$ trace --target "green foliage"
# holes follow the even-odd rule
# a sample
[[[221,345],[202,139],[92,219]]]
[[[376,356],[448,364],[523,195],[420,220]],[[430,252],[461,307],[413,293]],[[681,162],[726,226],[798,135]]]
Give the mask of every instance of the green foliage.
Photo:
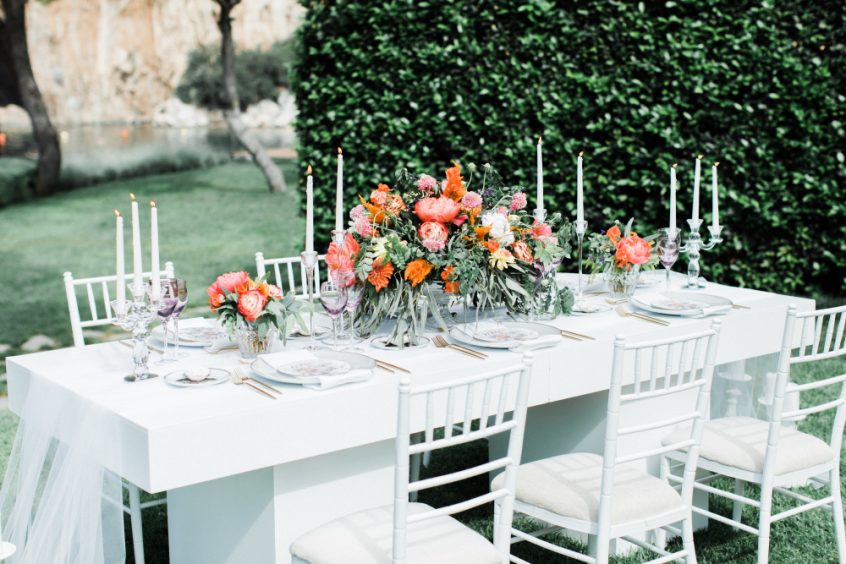
[[[0,207],[19,201],[27,199],[31,196],[35,172],[35,162],[27,159],[11,157],[0,157]]]
[[[706,166],[719,159],[724,243],[703,256],[705,276],[724,282],[788,292],[817,288],[836,293],[846,292],[846,81],[846,13],[840,0],[794,2],[705,0],[585,3],[533,0],[329,2],[308,1],[292,83],[298,98],[301,167],[310,162],[315,170],[315,199],[319,209],[332,210],[336,146],[344,147],[347,202],[404,167],[440,176],[451,160],[495,164],[509,183],[532,185],[535,173],[535,141],[543,134],[547,208],[575,216],[575,158],[585,150],[586,218],[592,232],[607,228],[616,217],[635,217],[643,234],[667,225],[670,164],[679,162],[679,219],[690,215],[694,155],[704,153]],[[328,238],[332,214],[318,215],[318,234]],[[704,175],[702,209],[709,212],[709,174]]]
[[[277,99],[277,88],[289,86],[289,68],[293,58],[292,41],[275,42],[268,50],[248,50],[236,52],[235,63],[235,71],[241,110],[263,99]],[[222,109],[227,106],[223,85],[223,76],[219,43],[196,48],[189,53],[188,65],[175,91],[178,98],[184,102],[211,109]]]

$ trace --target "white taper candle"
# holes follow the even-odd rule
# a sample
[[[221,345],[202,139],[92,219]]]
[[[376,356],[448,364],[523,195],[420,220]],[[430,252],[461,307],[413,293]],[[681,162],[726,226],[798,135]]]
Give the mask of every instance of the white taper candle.
[[[122,305],[126,300],[125,260],[124,247],[124,222],[123,218],[118,210],[114,210],[116,221],[116,299],[118,303]]]
[[[335,226],[335,230],[343,230],[343,167],[343,155],[342,150],[339,146],[338,150],[337,173],[336,195]]]
[[[694,188],[693,195],[692,218],[695,221],[700,218],[699,204],[700,194],[701,170],[701,162],[703,157],[702,155],[698,155],[695,162],[695,167]]]
[[[312,168],[309,163],[307,171],[306,196],[306,225],[305,248],[306,252],[311,252],[314,250],[313,227],[313,183]]]
[[[536,209],[543,211],[544,209],[543,169],[542,150],[542,137],[539,137],[537,142],[536,151],[536,164],[537,168],[536,177]]]
[[[677,207],[676,200],[677,183],[676,172],[676,164],[672,164],[670,172],[670,204],[669,227],[671,233],[675,233],[677,228],[676,207]]]
[[[130,193],[131,203],[132,236],[133,254],[133,293],[137,296],[141,294],[143,290],[142,273],[141,239],[138,203],[133,193]]]
[[[720,223],[719,217],[718,200],[718,173],[717,168],[720,162],[716,162],[712,167],[712,223],[714,227],[719,227]]]
[[[159,244],[158,227],[158,210],[155,201],[150,201],[150,223],[151,237],[151,277],[152,299],[159,300],[161,287],[160,278]]]
[[[580,152],[577,161],[577,222],[581,223],[584,222],[584,205],[583,182],[583,152]]]

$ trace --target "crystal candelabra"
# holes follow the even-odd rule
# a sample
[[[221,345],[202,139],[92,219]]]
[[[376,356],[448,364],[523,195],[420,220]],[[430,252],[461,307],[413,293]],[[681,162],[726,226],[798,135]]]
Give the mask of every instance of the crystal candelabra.
[[[315,339],[314,316],[314,277],[318,260],[318,255],[316,251],[303,251],[300,255],[302,264],[305,270],[306,276],[308,303],[309,301],[309,331],[310,339],[313,346]]]
[[[577,298],[581,298],[583,289],[582,287],[583,281],[583,244],[584,238],[587,228],[587,222],[583,220],[579,221],[575,221],[575,230],[577,238],[578,250],[578,273]]]
[[[339,246],[343,245],[345,242],[347,231],[342,229],[332,229],[332,241]],[[342,311],[340,318],[340,323],[339,330],[335,336],[335,343],[332,345],[337,345],[338,343],[343,342],[345,337],[344,316]],[[336,280],[337,285],[341,288],[340,280]]]
[[[712,225],[708,227],[710,234],[710,240],[704,244],[699,232],[702,223],[702,219],[689,219],[687,222],[690,228],[690,233],[685,244],[679,247],[679,253],[688,253],[688,272],[687,283],[682,288],[695,289],[704,288],[704,283],[700,281],[700,251],[708,251],[713,249],[718,243],[722,242],[721,234],[722,226],[716,225]]]
[[[115,314],[114,323],[123,329],[131,332],[133,341],[133,374],[126,375],[124,379],[129,382],[135,382],[157,377],[157,374],[150,372],[148,365],[150,350],[147,344],[149,333],[148,327],[158,311],[159,304],[142,291],[138,292],[133,290],[133,300],[122,302],[116,300],[112,302],[112,308]]]

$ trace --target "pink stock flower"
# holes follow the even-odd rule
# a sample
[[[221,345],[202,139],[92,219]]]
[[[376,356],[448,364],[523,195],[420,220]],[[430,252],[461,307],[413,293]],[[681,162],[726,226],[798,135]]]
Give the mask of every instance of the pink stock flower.
[[[360,217],[355,219],[354,224],[354,228],[357,233],[362,237],[371,237],[374,232],[373,227],[369,220],[365,217]]]
[[[387,199],[387,193],[383,191],[375,190],[371,192],[370,198],[371,202],[379,206],[384,206]]]
[[[216,280],[216,284],[220,289],[224,289],[229,292],[235,292],[237,287],[244,288],[248,286],[250,280],[247,272],[242,271],[238,272],[231,272],[220,275]]]
[[[429,175],[424,174],[420,176],[417,182],[417,186],[420,191],[428,195],[432,193],[438,184],[436,179]]]
[[[239,296],[237,308],[239,312],[247,321],[253,322],[261,315],[267,302],[267,298],[257,289],[253,289]]]
[[[459,213],[461,209],[458,203],[448,198],[442,196],[438,198],[425,198],[418,201],[415,206],[415,213],[422,222],[437,221],[435,222],[446,223],[451,222]]]
[[[511,210],[515,211],[523,209],[527,206],[527,201],[526,194],[522,192],[518,192],[513,195],[510,206]]]
[[[475,192],[471,191],[466,193],[463,197],[461,201],[462,206],[466,209],[472,209],[481,207],[483,202],[481,195]]]
[[[649,261],[651,252],[651,245],[647,241],[636,235],[631,235],[621,239],[617,245],[615,259],[619,267],[625,268],[629,265],[638,265],[643,264]]]
[[[359,204],[353,208],[350,213],[350,217],[355,221],[362,218],[367,218],[367,212],[362,204]]]

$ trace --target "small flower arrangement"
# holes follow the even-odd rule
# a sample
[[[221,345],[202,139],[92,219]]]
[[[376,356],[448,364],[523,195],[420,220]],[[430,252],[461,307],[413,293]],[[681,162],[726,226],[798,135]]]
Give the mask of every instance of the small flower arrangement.
[[[264,341],[275,329],[281,332],[284,340],[292,321],[297,323],[305,331],[305,324],[299,313],[301,304],[296,300],[294,295],[283,296],[283,292],[278,286],[267,283],[263,277],[252,279],[246,271],[222,273],[207,289],[211,311],[218,313],[222,325],[231,336],[239,330],[253,332],[258,340]]]
[[[639,269],[646,270],[654,269],[658,262],[658,257],[653,251],[653,242],[654,236],[643,238],[632,231],[633,218],[623,226],[618,221],[604,233],[595,233],[590,236],[588,242],[588,256],[586,263],[593,273],[605,272],[614,273],[624,273]]]

